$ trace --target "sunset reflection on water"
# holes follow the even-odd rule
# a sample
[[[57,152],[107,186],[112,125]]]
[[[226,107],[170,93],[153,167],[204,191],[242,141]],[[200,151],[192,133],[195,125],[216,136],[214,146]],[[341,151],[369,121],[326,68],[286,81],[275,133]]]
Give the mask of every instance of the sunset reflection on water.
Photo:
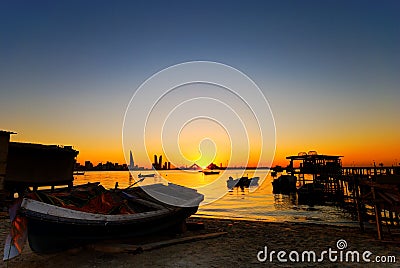
[[[255,175],[254,170],[227,170],[217,175],[205,175],[201,172],[173,170],[167,170],[155,171],[150,170],[146,171],[133,171],[131,177],[128,171],[89,171],[80,176],[75,176],[74,185],[90,182],[100,182],[105,188],[114,188],[117,181],[120,189],[125,188],[138,181],[138,173],[147,174],[156,173],[155,178],[147,178],[142,182],[146,184],[159,183],[166,183],[170,182],[188,187],[197,188],[201,193],[201,187],[210,183],[214,183],[215,187],[219,187],[227,193],[216,201],[208,204],[200,206],[196,216],[267,221],[280,222],[284,221],[305,222],[355,226],[356,222],[351,221],[350,217],[341,210],[335,207],[327,206],[318,206],[298,205],[295,194],[291,196],[281,195],[274,195],[272,192],[272,178],[267,170],[257,170]],[[247,177],[259,176],[261,181],[264,179],[263,183],[256,188],[244,189],[236,188],[229,191],[226,185],[226,181],[231,175],[234,179],[242,175]],[[214,198],[207,195],[206,198]]]

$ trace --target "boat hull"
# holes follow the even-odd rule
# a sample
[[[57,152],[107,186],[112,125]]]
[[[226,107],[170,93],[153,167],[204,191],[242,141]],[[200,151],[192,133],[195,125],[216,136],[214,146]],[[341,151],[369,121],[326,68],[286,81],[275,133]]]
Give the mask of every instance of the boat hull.
[[[155,176],[155,174],[143,174],[145,175],[140,174],[139,173],[138,178],[154,178]]]
[[[283,194],[288,195],[291,193],[296,193],[297,189],[296,186],[297,182],[297,178],[295,176],[289,175],[282,175],[276,179],[274,179],[272,183],[273,187],[273,193],[276,194]]]
[[[165,185],[157,184],[116,191],[110,191],[97,184],[91,184],[72,188],[71,192],[60,191],[56,193],[46,192],[37,192],[23,199],[18,210],[18,216],[25,219],[29,245],[34,252],[41,253],[51,253],[102,240],[127,238],[144,236],[157,233],[172,227],[182,226],[182,224],[188,217],[197,212],[199,204],[203,201],[204,197],[195,190],[181,186],[172,184]],[[55,204],[61,200],[63,200],[62,204]],[[84,206],[76,206],[83,202]]]
[[[251,186],[258,186],[259,178],[260,177],[254,177],[249,179],[248,177],[242,177],[237,179],[233,179],[231,176],[227,181],[227,186],[229,189],[233,189],[235,187],[245,188],[249,188]]]
[[[324,186],[323,184],[315,183],[307,183],[309,184],[305,184],[302,186],[297,190],[298,198],[298,202],[301,204],[323,204],[324,202]]]
[[[28,240],[32,251],[39,253],[51,253],[103,240],[112,239],[120,239],[125,238],[138,237],[156,233],[181,224],[185,219],[197,211],[198,207],[186,207],[175,209],[163,214],[130,221],[120,222],[109,222],[105,221],[91,222],[75,222],[68,221],[58,218],[50,219],[36,215],[32,215],[28,212],[22,214],[27,218]]]
[[[206,175],[217,175],[221,172],[217,171],[203,171],[203,174]]]

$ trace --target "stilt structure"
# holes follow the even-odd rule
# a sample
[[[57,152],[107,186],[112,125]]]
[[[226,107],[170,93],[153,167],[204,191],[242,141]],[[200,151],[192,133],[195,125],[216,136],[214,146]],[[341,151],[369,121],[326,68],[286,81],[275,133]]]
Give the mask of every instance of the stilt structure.
[[[380,241],[394,238],[394,229],[399,230],[400,224],[400,175],[396,173],[398,167],[382,167],[380,168],[359,167],[355,168],[344,168],[343,181],[348,183],[349,193],[353,196],[355,206],[357,210],[357,216],[362,232],[364,229],[364,221],[369,220],[374,220],[376,224],[377,237]]]
[[[336,202],[343,196],[343,192],[340,180],[342,172],[341,167],[341,156],[321,155],[314,151],[309,151],[308,153],[302,152],[295,156],[289,156],[285,158],[290,159],[290,163],[286,170],[290,175],[298,176],[299,187],[297,192],[300,203],[319,202],[323,202],[327,201]]]

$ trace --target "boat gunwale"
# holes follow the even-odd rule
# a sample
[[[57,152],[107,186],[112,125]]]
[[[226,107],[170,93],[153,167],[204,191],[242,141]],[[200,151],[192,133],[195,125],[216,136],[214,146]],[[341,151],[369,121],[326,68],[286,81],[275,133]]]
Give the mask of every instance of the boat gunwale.
[[[80,211],[70,209],[48,204],[28,198],[24,198],[21,204],[21,214],[28,217],[45,220],[63,222],[73,221],[74,222],[81,222],[85,224],[96,223],[117,223],[130,222],[134,220],[148,219],[149,218],[156,217],[171,213],[175,209],[166,207],[161,209],[133,214],[123,214],[113,215],[99,214]]]

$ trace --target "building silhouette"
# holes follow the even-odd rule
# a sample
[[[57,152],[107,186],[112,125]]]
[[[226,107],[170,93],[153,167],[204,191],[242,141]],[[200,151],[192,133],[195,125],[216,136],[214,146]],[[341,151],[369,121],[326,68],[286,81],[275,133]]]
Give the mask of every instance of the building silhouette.
[[[130,157],[129,168],[130,170],[134,170],[135,169],[134,162],[132,154],[132,151],[130,151]]]
[[[171,163],[166,161],[167,162],[162,163],[162,155],[159,156],[157,161],[157,155],[154,155],[154,162],[152,164],[153,168],[157,170],[167,170],[171,169]]]

